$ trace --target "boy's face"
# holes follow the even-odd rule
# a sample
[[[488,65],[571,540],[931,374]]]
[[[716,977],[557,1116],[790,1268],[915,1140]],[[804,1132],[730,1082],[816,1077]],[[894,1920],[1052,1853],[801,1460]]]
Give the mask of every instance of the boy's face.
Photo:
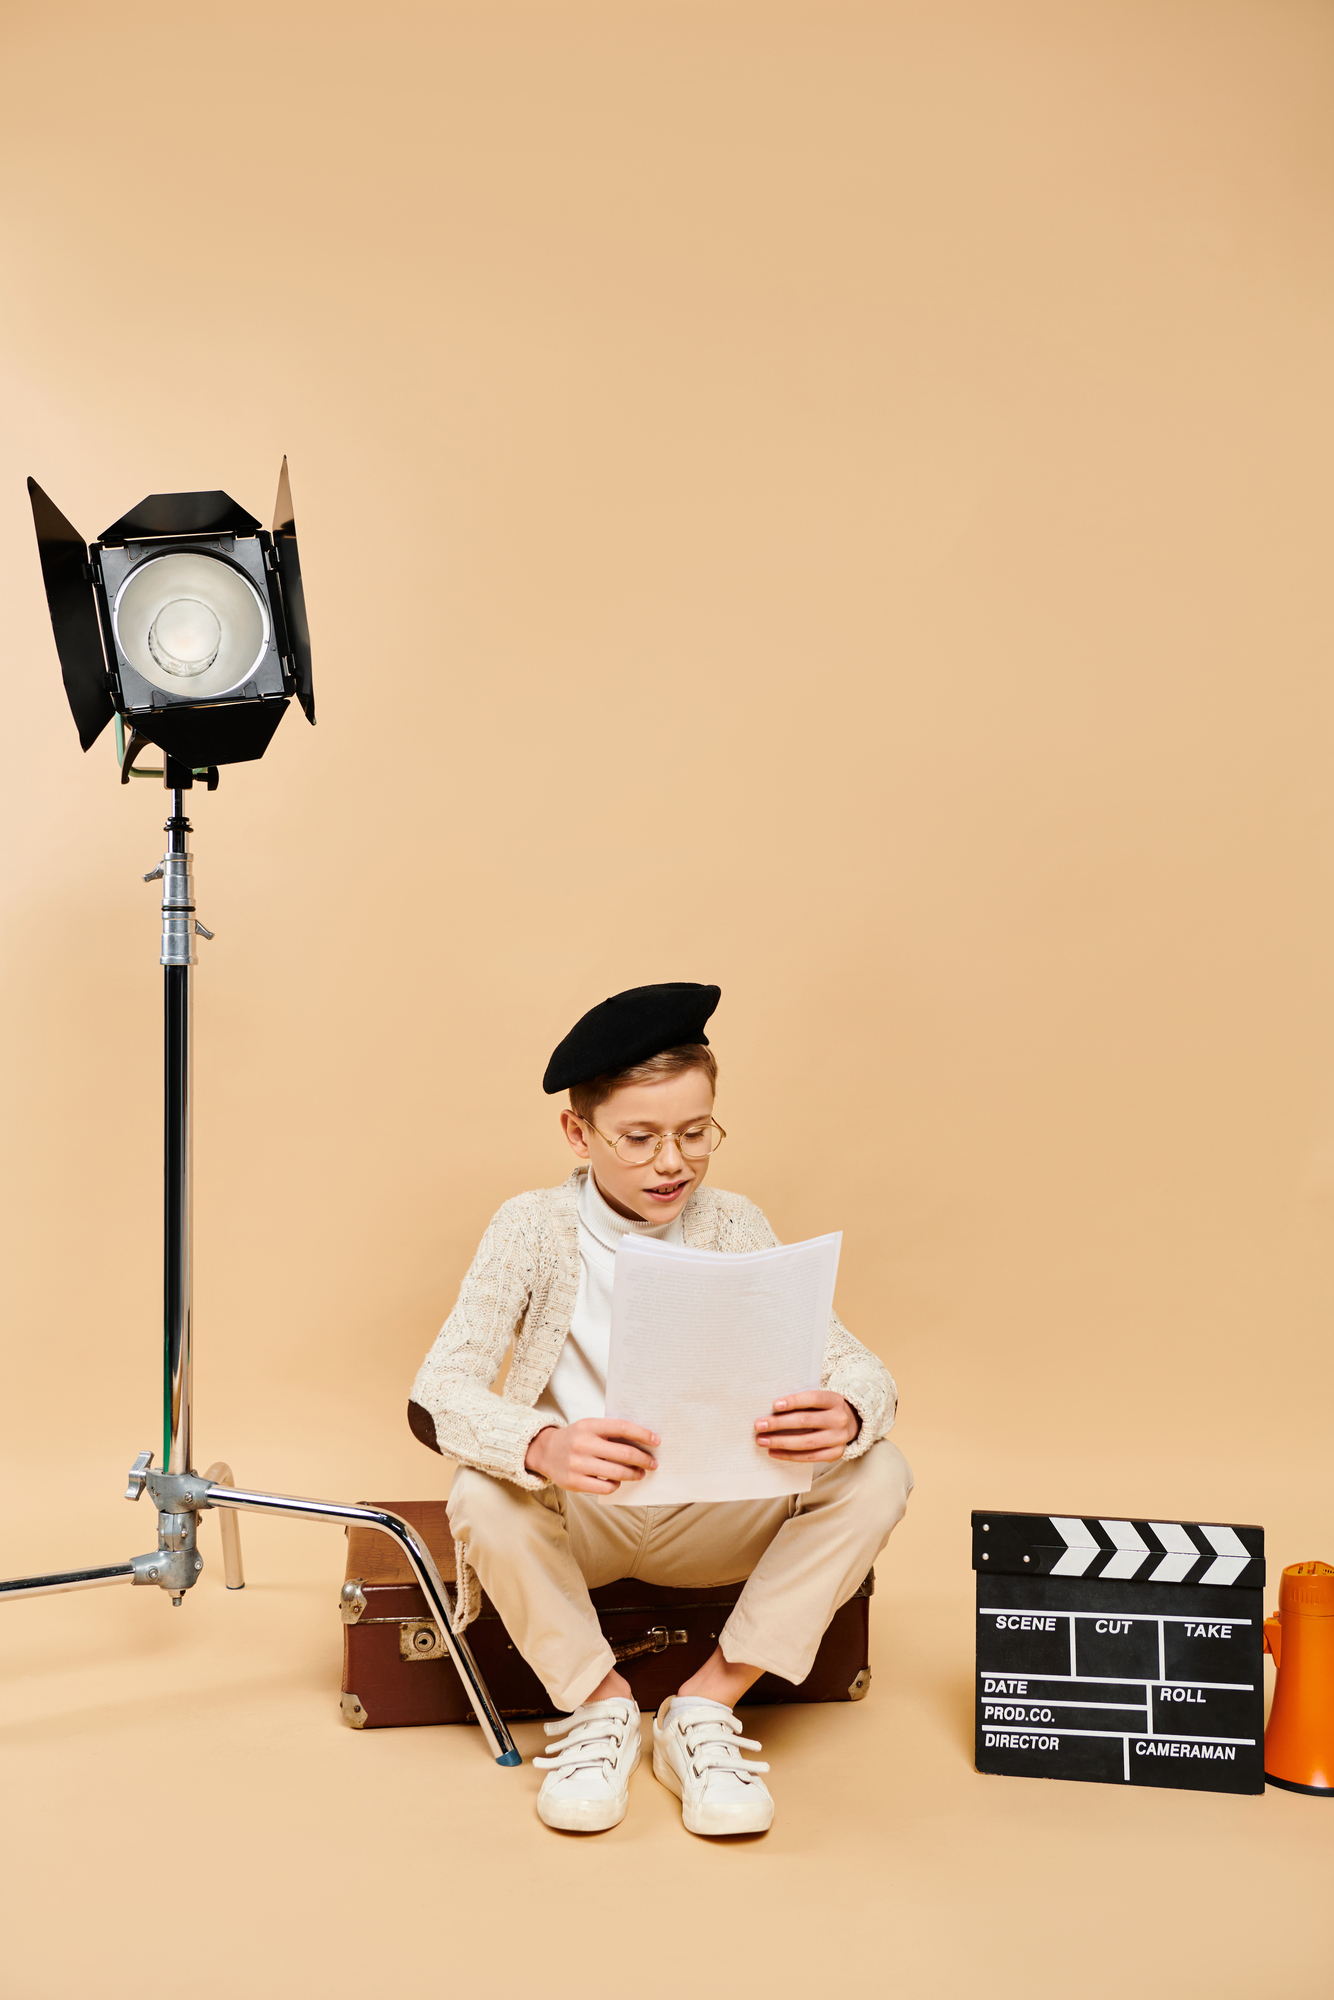
[[[708,1171],[709,1158],[683,1159],[676,1137],[666,1138],[655,1159],[644,1165],[627,1164],[615,1151],[613,1142],[624,1135],[678,1133],[706,1122],[713,1114],[713,1094],[706,1073],[692,1070],[661,1083],[624,1086],[602,1102],[589,1122],[563,1110],[560,1121],[570,1146],[580,1158],[590,1162],[598,1188],[614,1209],[629,1217],[657,1224],[674,1220]]]

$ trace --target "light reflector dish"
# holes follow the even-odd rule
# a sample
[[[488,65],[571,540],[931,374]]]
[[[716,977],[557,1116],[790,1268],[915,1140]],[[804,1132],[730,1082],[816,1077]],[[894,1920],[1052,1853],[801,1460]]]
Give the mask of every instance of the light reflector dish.
[[[112,609],[117,641],[130,664],[153,686],[177,699],[196,702],[220,696],[242,686],[263,660],[270,641],[269,610],[249,579],[236,566],[202,551],[183,551],[151,557],[129,573],[117,592]]]

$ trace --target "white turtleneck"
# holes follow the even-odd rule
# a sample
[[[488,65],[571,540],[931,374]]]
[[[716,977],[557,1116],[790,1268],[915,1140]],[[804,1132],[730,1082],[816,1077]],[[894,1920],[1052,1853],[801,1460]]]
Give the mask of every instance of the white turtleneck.
[[[616,1213],[598,1190],[590,1167],[582,1182],[577,1200],[580,1279],[570,1330],[554,1369],[536,1407],[565,1425],[583,1418],[604,1416],[611,1324],[611,1306],[616,1254],[621,1242],[631,1236],[646,1236],[678,1244],[684,1242],[681,1215],[664,1224],[630,1220]]]

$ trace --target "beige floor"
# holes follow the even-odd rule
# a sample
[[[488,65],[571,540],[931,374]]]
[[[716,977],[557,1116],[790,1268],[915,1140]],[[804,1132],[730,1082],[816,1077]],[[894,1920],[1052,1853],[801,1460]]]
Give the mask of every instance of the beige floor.
[[[625,1825],[596,1841],[551,1835],[534,1817],[537,1773],[494,1769],[473,1730],[350,1732],[338,1719],[340,1538],[335,1530],[247,1521],[248,1585],[240,1596],[222,1590],[213,1523],[204,1526],[208,1573],[181,1612],[151,1594],[118,1590],[10,1606],[0,1621],[0,1769],[4,1784],[5,2000],[127,2000],[176,1975],[199,2000],[415,1993],[454,1985],[501,2000],[618,1991],[660,2000],[701,1989],[791,1997],[822,1990],[1011,1996],[1254,1996],[1276,1975],[1286,2000],[1326,2000],[1333,1983],[1325,1940],[1334,1810],[1283,1793],[1240,1799],[980,1778],[971,1767],[971,1631],[966,1508],[1007,1477],[1001,1456],[907,1435],[918,1461],[919,1491],[874,1600],[874,1691],[860,1706],[765,1711],[757,1718],[780,1811],[767,1839],[718,1848],[685,1835],[676,1804],[641,1766]],[[148,1510],[118,1507],[116,1455],[103,1447],[41,1515],[9,1469],[4,1554],[10,1572],[47,1560],[112,1560],[147,1544]],[[246,1475],[298,1490],[361,1454],[384,1479],[419,1463],[389,1432],[364,1446],[280,1442],[256,1425],[246,1444]],[[1316,1494],[1274,1476],[1279,1538],[1294,1552],[1288,1518],[1311,1520]],[[1058,1490],[1072,1471],[1053,1465],[1041,1475]],[[517,1732],[527,1758],[541,1733],[529,1725]]]

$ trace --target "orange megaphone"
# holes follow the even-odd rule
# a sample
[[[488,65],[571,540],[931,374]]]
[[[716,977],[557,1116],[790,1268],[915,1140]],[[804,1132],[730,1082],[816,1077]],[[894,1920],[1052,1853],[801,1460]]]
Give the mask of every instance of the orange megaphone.
[[[1265,1740],[1265,1773],[1268,1783],[1308,1795],[1334,1797],[1334,1567],[1318,1560],[1290,1565],[1281,1572],[1278,1614],[1264,1622],[1264,1645],[1275,1661],[1278,1674]]]

